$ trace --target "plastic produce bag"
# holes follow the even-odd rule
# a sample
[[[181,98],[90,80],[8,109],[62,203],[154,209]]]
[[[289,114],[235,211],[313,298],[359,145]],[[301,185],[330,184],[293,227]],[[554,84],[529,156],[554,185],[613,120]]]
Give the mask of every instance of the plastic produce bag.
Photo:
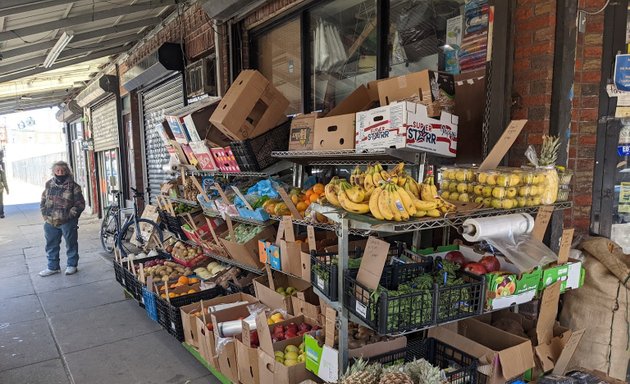
[[[511,238],[488,238],[486,241],[498,250],[522,272],[530,271],[539,266],[543,266],[556,261],[558,259],[556,254],[544,244],[540,241],[532,238],[530,234],[522,234]]]

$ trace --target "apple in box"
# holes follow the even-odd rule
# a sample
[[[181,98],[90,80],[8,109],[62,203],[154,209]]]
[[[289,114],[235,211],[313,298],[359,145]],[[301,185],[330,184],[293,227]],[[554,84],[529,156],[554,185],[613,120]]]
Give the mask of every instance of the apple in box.
[[[455,263],[463,267],[465,271],[478,275],[481,275],[492,272],[498,271],[502,268],[499,261],[496,256],[490,255],[484,256],[477,262],[469,262],[461,251],[457,250],[446,252],[445,260]]]

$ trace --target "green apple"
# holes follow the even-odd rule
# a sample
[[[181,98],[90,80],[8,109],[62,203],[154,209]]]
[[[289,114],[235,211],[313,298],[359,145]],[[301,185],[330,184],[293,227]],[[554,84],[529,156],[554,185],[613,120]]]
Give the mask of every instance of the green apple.
[[[488,198],[486,197],[491,197],[492,195],[493,188],[489,186],[484,186],[482,190],[482,196]]]
[[[468,193],[464,193],[466,192],[462,193],[461,193],[458,198],[458,201],[463,202],[469,202],[470,200]]]
[[[506,189],[503,187],[494,187],[492,191],[492,195],[494,198],[501,199],[505,197],[506,195]]]
[[[478,196],[482,196],[483,194],[484,185],[478,184],[473,186],[473,193]]]
[[[461,194],[462,193],[466,192],[468,188],[468,185],[465,183],[460,183],[458,184],[457,185],[457,192]]]

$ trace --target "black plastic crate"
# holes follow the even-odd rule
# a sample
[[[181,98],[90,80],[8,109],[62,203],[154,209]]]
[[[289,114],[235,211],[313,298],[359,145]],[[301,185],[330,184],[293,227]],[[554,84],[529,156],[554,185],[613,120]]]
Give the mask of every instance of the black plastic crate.
[[[289,136],[291,121],[288,121],[264,133],[257,137],[240,141],[231,142],[230,147],[235,157],[241,172],[257,172],[262,170],[279,161],[280,159],[271,156],[272,151],[284,151],[288,150]]]
[[[338,254],[335,252],[321,252],[311,251],[311,280],[313,287],[319,291],[332,301],[338,301],[338,266],[337,261],[333,259]],[[431,270],[432,264],[431,260],[426,260],[421,256],[414,253],[405,248],[402,242],[393,247],[391,247],[387,257],[399,257],[404,256],[419,262],[415,263],[409,263],[405,264],[395,263],[385,266],[381,279],[381,285],[392,287],[396,287],[399,282],[403,282],[408,280],[423,272]],[[350,258],[360,257],[363,253],[362,249],[358,248],[348,253]],[[349,268],[349,270],[358,270],[358,268]]]
[[[124,276],[124,268],[115,260],[113,260],[113,267],[116,281],[122,286],[125,287]]]
[[[387,334],[421,329],[429,326],[478,315],[482,313],[485,290],[485,280],[483,276],[478,276],[459,270],[456,275],[465,281],[461,284],[442,287],[432,282],[429,289],[393,295],[386,290],[397,290],[399,284],[408,282],[423,272],[430,272],[430,270],[416,271],[407,271],[393,279],[393,271],[385,269],[379,285],[386,289],[379,294],[363,285],[356,280],[358,270],[349,270],[345,272],[344,281],[344,304],[348,310],[364,321],[374,329],[381,334]]]
[[[143,296],[142,288],[144,287],[143,283],[139,281],[138,276],[134,276],[134,274],[126,268],[123,267],[123,271],[125,282],[125,287],[132,297],[138,301],[141,306],[143,306],[142,300]],[[133,261],[134,266],[138,264],[153,260],[160,259],[170,259],[170,256],[167,254],[161,253],[156,256],[148,257]]]
[[[173,216],[169,214],[163,210],[159,210],[160,222],[162,228],[167,230],[172,233],[180,239],[183,240],[188,240],[184,232],[181,227],[185,223],[180,216]]]
[[[472,356],[454,347],[433,338],[426,338],[428,339],[410,341],[406,348],[394,351],[381,355],[369,358],[369,361],[374,363],[378,362],[384,365],[389,365],[397,363],[406,363],[416,359],[423,358],[433,365],[441,369],[445,370],[447,382],[453,384],[472,384],[476,383],[477,375],[477,360]]]
[[[180,341],[184,341],[184,334],[180,311],[179,307],[203,300],[208,300],[224,294],[225,292],[223,288],[217,285],[216,287],[180,297],[172,298],[170,302],[156,295],[157,322],[170,334]]]

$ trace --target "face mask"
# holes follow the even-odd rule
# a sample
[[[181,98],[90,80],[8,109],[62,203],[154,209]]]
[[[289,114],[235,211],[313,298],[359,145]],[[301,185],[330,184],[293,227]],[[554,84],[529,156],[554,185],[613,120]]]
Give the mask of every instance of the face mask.
[[[56,182],[60,184],[65,182],[68,177],[68,175],[64,175],[60,176],[56,175],[55,178]]]

